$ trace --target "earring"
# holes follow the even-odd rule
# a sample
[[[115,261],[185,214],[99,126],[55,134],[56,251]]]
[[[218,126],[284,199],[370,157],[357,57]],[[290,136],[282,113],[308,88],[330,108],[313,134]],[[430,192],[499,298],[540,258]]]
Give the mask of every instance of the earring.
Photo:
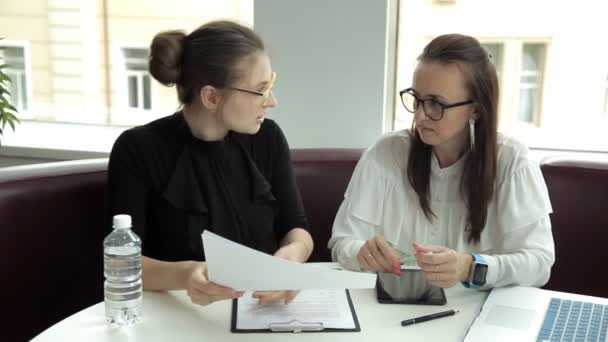
[[[470,142],[470,149],[473,150],[474,150],[475,140],[475,120],[472,118],[470,118],[469,120],[469,124]]]

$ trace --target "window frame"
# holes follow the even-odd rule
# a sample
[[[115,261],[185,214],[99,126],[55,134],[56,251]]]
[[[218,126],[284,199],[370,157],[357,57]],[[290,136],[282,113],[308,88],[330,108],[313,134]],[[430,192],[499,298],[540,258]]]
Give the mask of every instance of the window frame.
[[[497,60],[495,55],[492,60],[496,68],[497,72],[497,78],[498,84],[500,91],[498,107],[498,121],[500,122],[504,116],[507,111],[505,107],[505,97],[502,92],[505,87],[505,77],[509,76],[504,74],[507,72],[505,63],[508,41],[504,39],[496,38],[480,38],[479,41],[482,46],[489,52],[484,45],[497,45],[500,47],[500,51],[501,55],[499,61],[498,59],[499,64],[497,66],[496,62]]]
[[[482,45],[489,44],[487,45],[496,44],[502,46],[502,51],[500,71],[497,67],[500,94],[498,112],[499,127],[502,126],[522,125],[536,128],[540,128],[542,123],[542,114],[545,99],[544,94],[546,86],[546,79],[547,66],[552,43],[551,38],[525,38],[519,37],[505,36],[503,37],[480,37],[478,39]],[[525,44],[540,44],[544,45],[543,55],[541,59],[538,84],[539,88],[538,99],[531,122],[527,122],[519,119],[519,107],[521,99],[520,91],[522,90],[522,77],[524,73],[522,69],[523,59],[523,48]],[[512,63],[506,63],[509,59]]]
[[[520,47],[519,48],[519,57],[518,78],[517,87],[516,91],[517,95],[516,99],[514,118],[518,123],[532,126],[540,128],[542,120],[542,114],[543,108],[546,73],[547,60],[550,47],[550,43],[546,41],[542,41],[526,39],[518,39]],[[538,89],[535,100],[532,116],[532,122],[524,121],[519,118],[519,110],[522,98],[521,93],[523,89]],[[524,70],[523,67],[524,49],[525,45],[543,45],[539,62],[538,69],[535,74],[529,70]],[[522,78],[527,76],[537,76],[538,78],[536,84],[522,81]],[[537,85],[537,88],[533,87]]]
[[[2,39],[0,42],[0,48],[6,47],[11,48],[22,48],[23,52],[25,84],[26,106],[26,110],[20,105],[16,106],[17,110],[17,116],[21,119],[34,119],[33,114],[32,106],[34,103],[33,99],[32,80],[32,64],[31,45],[30,41],[24,40],[10,40]],[[11,69],[9,66],[6,71]],[[11,97],[15,95],[12,93]]]
[[[124,49],[136,49],[149,50],[148,46],[140,42],[132,42],[118,41],[114,43],[113,52],[115,64],[111,71],[113,80],[112,84],[115,91],[110,95],[113,103],[109,120],[111,124],[130,124],[134,122],[148,122],[155,110],[155,103],[154,99],[156,91],[154,84],[155,83],[149,71],[131,70],[127,68],[127,59],[124,54]],[[138,107],[134,108],[129,105],[129,91],[128,80],[129,76],[136,76],[138,85]],[[147,75],[150,79],[150,109],[143,108],[144,99],[143,88],[143,76]]]

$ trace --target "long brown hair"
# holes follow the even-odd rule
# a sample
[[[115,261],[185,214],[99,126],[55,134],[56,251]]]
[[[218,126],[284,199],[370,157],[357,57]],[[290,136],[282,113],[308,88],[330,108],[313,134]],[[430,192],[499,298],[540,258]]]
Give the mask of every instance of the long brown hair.
[[[458,64],[465,75],[467,90],[477,109],[479,116],[475,123],[475,138],[474,148],[467,154],[461,180],[461,192],[466,201],[468,212],[467,225],[464,229],[468,234],[467,239],[469,243],[478,243],[486,222],[488,206],[494,194],[497,169],[497,111],[499,92],[496,70],[487,52],[475,38],[458,34],[446,34],[433,39],[424,49],[417,61],[424,63]],[[410,132],[411,144],[407,172],[409,182],[419,196],[419,203],[428,220],[432,220],[435,216],[429,203],[430,174],[432,146],[425,144],[421,139],[413,123]]]
[[[265,50],[264,44],[260,36],[251,29],[231,21],[214,21],[203,25],[194,31],[187,35],[182,31],[177,30],[160,32],[151,41],[150,52],[149,71],[154,78],[166,86],[177,85],[178,98],[181,104],[190,104],[203,86],[208,85],[220,88],[229,85],[240,77],[235,67],[242,59],[251,55]]]

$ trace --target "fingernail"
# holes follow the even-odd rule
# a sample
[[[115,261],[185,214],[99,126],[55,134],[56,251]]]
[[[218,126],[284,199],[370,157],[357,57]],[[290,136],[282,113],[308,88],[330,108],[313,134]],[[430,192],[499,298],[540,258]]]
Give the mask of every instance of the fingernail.
[[[394,261],[396,262],[393,262],[393,274],[399,275],[400,273],[400,265],[398,261]]]

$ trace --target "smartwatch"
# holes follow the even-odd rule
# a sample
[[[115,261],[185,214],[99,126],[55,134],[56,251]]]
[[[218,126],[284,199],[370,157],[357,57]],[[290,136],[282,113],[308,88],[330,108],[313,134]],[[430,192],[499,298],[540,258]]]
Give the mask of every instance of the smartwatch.
[[[473,258],[469,275],[468,281],[462,283],[464,287],[469,288],[480,288],[486,284],[486,278],[488,267],[488,265],[485,260],[481,255],[477,254],[469,253]]]

